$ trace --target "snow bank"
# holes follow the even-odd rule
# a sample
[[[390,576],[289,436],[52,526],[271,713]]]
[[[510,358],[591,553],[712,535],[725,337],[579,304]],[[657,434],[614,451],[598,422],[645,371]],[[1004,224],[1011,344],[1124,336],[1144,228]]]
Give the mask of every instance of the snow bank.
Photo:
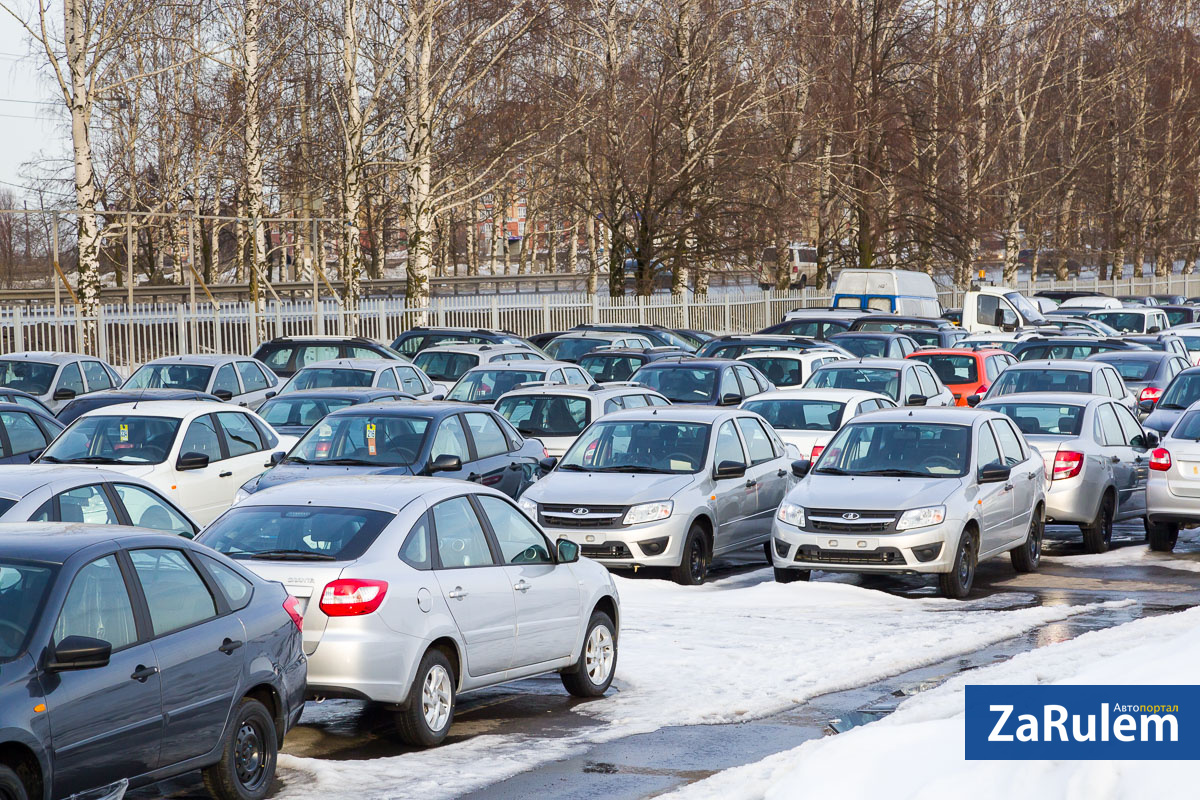
[[[1200,608],[1181,613],[1135,621],[1115,628],[1084,634],[1072,640],[1022,654],[1004,663],[958,676],[937,688],[906,701],[890,717],[837,736],[816,740],[751,765],[731,769],[669,795],[675,800],[780,800],[799,796],[902,800],[953,800],[968,792],[972,800],[1125,800],[1189,796],[1200,775],[1200,764],[1194,761],[1090,761],[969,762],[964,759],[964,687],[969,684],[1192,684],[1200,656]]]
[[[1117,547],[1104,553],[1063,556],[1043,554],[1044,563],[1073,567],[1121,567],[1125,566],[1158,567],[1181,571],[1200,572],[1200,552],[1185,547],[1200,542],[1200,529],[1181,531],[1176,551],[1172,553],[1152,552],[1147,545],[1141,544]]]

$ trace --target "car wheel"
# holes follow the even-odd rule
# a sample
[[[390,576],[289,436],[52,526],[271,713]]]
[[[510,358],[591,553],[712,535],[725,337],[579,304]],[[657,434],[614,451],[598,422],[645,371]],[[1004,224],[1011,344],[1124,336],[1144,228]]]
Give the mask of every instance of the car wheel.
[[[1176,545],[1180,526],[1174,523],[1148,523],[1147,530],[1150,550],[1158,552],[1172,552]]]
[[[1105,553],[1111,543],[1113,528],[1113,519],[1115,512],[1115,503],[1111,493],[1106,493],[1099,506],[1096,517],[1089,525],[1081,526],[1085,551],[1089,553]]]
[[[577,664],[572,672],[564,672],[560,675],[563,685],[572,696],[584,698],[594,698],[602,696],[608,689],[615,674],[617,659],[617,641],[615,625],[606,612],[594,611],[591,617]]]
[[[1034,518],[1031,522],[1027,542],[1010,551],[1010,555],[1013,567],[1018,573],[1027,573],[1036,570],[1039,566],[1042,547],[1044,528],[1044,516],[1040,508],[1035,510]]]
[[[945,597],[953,599],[963,599],[969,594],[973,581],[976,564],[976,558],[972,542],[972,537],[965,531],[960,537],[953,564],[950,572],[939,574],[939,591]]]
[[[766,560],[768,564],[773,564],[773,544],[771,540],[769,540],[763,543],[763,549]]]
[[[431,747],[443,743],[452,724],[456,702],[456,676],[452,665],[444,652],[432,648],[423,657],[418,667],[409,695],[408,707],[396,712],[396,725],[401,741],[416,747]]]
[[[708,548],[703,529],[700,525],[693,525],[690,530],[685,540],[681,555],[681,563],[676,567],[672,569],[672,580],[681,585],[699,585],[704,582],[708,567]]]
[[[260,800],[268,795],[275,775],[278,752],[277,734],[273,718],[264,705],[253,698],[243,698],[240,703],[225,734],[219,762],[203,771],[203,781],[210,794],[218,800]]]
[[[786,568],[774,568],[774,580],[778,583],[787,583],[805,581],[810,580],[811,571],[807,570]]]
[[[18,775],[11,769],[5,766],[0,765],[0,800],[28,800],[28,796],[23,783]]]

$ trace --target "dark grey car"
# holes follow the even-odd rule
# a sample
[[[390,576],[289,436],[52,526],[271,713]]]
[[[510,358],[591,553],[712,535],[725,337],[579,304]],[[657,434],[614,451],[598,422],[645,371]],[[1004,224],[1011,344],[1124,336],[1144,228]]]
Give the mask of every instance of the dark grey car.
[[[1175,376],[1190,366],[1185,359],[1172,352],[1156,351],[1128,351],[1097,354],[1086,359],[1111,364],[1120,375],[1129,391],[1135,394],[1139,411],[1144,415],[1148,413]]]
[[[1164,436],[1181,416],[1187,408],[1200,399],[1200,367],[1192,367],[1181,372],[1171,381],[1158,399],[1145,405],[1152,407],[1152,411],[1143,423],[1145,428],[1155,431],[1160,437]]]
[[[210,793],[221,800],[253,800],[268,795],[275,770],[278,746],[302,713],[307,670],[296,603],[279,584],[263,580],[224,556],[181,538],[114,526],[25,523],[0,527],[0,791],[2,798],[50,800],[128,780],[131,786],[148,784],[201,768]]]

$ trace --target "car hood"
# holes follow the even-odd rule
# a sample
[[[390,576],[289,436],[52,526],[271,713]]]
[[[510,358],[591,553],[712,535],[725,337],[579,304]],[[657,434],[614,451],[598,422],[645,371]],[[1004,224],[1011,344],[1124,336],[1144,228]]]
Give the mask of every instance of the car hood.
[[[788,493],[788,501],[807,507],[864,510],[898,510],[943,504],[950,496],[961,488],[964,479],[951,477],[943,478],[904,478],[871,476],[863,477],[823,475],[811,473]]]
[[[633,473],[607,473],[562,471],[557,470],[536,482],[522,496],[539,503],[583,503],[599,505],[617,505],[624,506],[669,499],[682,490],[696,482],[700,475],[664,475]]]
[[[300,480],[355,475],[413,475],[411,467],[378,467],[323,465],[319,464],[282,464],[269,470],[243,487],[249,492],[259,491],[275,486]]]
[[[1143,427],[1153,430],[1161,434],[1169,430],[1172,425],[1179,419],[1186,409],[1163,409],[1157,408],[1143,421]]]
[[[97,464],[88,464],[72,463],[65,466],[89,468],[115,472],[130,476],[144,479],[149,477],[159,465],[145,464],[115,464],[111,463]],[[38,461],[37,464],[54,464],[54,462]]]

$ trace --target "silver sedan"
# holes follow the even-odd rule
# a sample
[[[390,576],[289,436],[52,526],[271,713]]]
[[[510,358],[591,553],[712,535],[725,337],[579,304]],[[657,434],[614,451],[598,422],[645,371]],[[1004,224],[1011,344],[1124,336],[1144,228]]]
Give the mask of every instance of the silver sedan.
[[[1170,551],[1174,549],[1180,527],[1200,524],[1200,400],[1190,406],[1170,429],[1150,455],[1147,494],[1147,530],[1150,548],[1157,551]]]

